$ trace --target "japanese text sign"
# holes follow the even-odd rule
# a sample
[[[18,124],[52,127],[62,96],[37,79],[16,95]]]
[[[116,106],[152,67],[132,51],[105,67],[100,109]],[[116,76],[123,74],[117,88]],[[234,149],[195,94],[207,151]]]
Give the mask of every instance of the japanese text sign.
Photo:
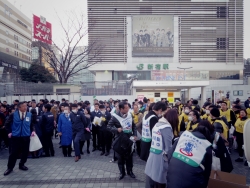
[[[52,43],[52,27],[51,23],[47,22],[45,18],[43,17],[40,18],[40,17],[34,15],[33,18],[33,24],[34,38],[39,40],[43,42],[51,45]]]

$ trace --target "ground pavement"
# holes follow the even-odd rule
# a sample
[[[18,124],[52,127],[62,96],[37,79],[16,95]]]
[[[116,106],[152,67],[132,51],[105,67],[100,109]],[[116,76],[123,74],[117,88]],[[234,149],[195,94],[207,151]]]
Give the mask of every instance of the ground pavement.
[[[74,158],[64,158],[58,144],[59,140],[54,138],[55,157],[34,159],[28,159],[26,166],[30,169],[27,171],[22,171],[18,169],[18,161],[13,173],[7,176],[3,176],[3,174],[6,169],[8,154],[7,150],[0,151],[0,188],[4,187],[19,188],[39,187],[44,188],[51,187],[49,188],[74,187],[85,187],[91,188],[106,187],[110,188],[114,187],[119,188],[136,188],[138,187],[145,188],[145,177],[144,172],[145,162],[141,161],[134,153],[134,166],[133,170],[137,179],[133,179],[127,176],[122,180],[118,180],[119,174],[117,163],[110,163],[112,156],[112,152],[108,157],[100,156],[100,151],[91,152],[91,154],[87,154],[85,150],[83,157],[78,162],[74,162]],[[248,184],[250,184],[250,171],[248,167],[244,167],[243,163],[237,164],[234,163],[234,173],[246,175]],[[238,156],[235,151],[232,155],[233,162]]]

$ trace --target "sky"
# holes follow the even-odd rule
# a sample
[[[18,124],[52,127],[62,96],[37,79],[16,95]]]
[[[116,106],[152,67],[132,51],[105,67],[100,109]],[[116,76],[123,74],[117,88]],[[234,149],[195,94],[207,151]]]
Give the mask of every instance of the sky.
[[[61,35],[62,31],[59,23],[58,16],[59,16],[61,20],[66,20],[68,15],[71,11],[80,12],[87,16],[87,0],[7,0],[15,6],[20,10],[28,17],[32,20],[32,15],[34,14],[38,16],[42,16],[46,18],[46,20],[52,24],[52,31],[53,41],[57,42],[61,41]],[[250,4],[250,0],[244,0],[244,54],[244,58],[250,58],[250,25],[247,18],[250,18]],[[87,45],[87,35],[83,41],[83,45]]]

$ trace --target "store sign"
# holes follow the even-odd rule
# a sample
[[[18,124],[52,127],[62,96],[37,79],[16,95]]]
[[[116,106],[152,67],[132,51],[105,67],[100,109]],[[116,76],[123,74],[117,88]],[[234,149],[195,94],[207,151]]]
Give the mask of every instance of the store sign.
[[[152,71],[151,72],[151,80],[158,81],[202,81],[209,80],[209,71],[186,71],[186,72],[182,70],[163,70],[157,71],[159,70],[154,70]]]
[[[0,64],[0,66],[14,69],[18,69],[18,66],[7,63],[8,62],[1,61]]]
[[[52,43],[52,28],[51,23],[47,22],[45,18],[43,17],[38,18],[40,17],[34,15],[33,18],[33,26],[34,34],[34,38],[39,40],[43,42],[51,45]]]
[[[136,66],[137,70],[165,70],[169,69],[169,68],[168,64],[140,64]]]

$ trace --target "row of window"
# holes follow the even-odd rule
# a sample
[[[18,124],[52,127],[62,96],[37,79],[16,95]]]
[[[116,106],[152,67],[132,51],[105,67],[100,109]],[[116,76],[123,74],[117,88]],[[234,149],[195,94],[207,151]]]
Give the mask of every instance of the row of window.
[[[31,60],[30,56],[28,56],[19,52],[15,51],[14,50],[14,55],[23,59],[30,61]]]
[[[31,50],[28,49],[20,45],[20,46],[16,43],[14,43],[15,48],[27,53],[31,55]]]
[[[31,43],[28,42],[20,37],[19,37],[16,35],[14,35],[14,40],[15,40],[19,42],[24,45],[25,45],[30,48],[31,48]]]

